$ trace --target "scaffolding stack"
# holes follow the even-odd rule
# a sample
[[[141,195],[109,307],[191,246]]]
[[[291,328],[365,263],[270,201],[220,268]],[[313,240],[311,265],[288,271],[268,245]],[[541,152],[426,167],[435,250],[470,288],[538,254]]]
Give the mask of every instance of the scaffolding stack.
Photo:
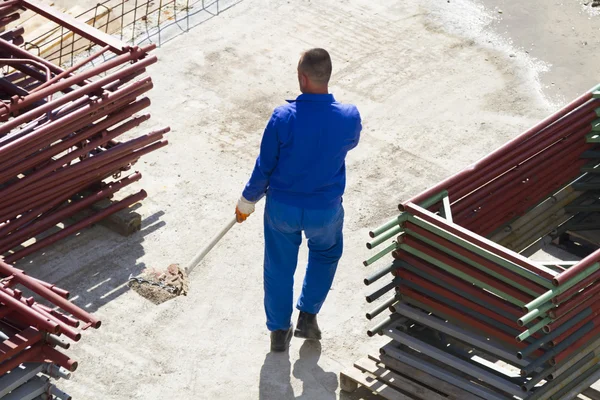
[[[536,262],[527,257],[567,232],[578,230],[600,230],[600,223],[590,223],[599,211],[600,152],[595,148],[600,141],[600,85],[466,169],[400,205],[400,215],[372,232],[368,248],[385,247],[364,263],[367,267],[383,259],[388,264],[365,279],[366,286],[384,280],[384,285],[366,297],[368,302],[377,302],[377,306],[366,317],[378,322],[367,334],[388,336],[392,342],[380,349],[380,355],[370,357],[379,369],[378,375],[370,372],[371,381],[390,389],[383,376],[408,366],[478,398],[501,400],[517,398],[530,400],[573,399],[583,392],[592,399],[600,398],[590,387],[600,376],[600,250],[595,250],[578,262]],[[413,398],[435,398],[431,392],[422,397],[398,384],[397,391]],[[437,395],[454,396],[437,391]]]

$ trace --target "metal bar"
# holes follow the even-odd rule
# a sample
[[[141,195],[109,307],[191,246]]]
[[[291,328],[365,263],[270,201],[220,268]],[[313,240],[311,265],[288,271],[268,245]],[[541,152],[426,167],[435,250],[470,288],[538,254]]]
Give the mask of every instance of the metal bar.
[[[449,255],[474,267],[481,271],[514,287],[530,295],[535,296],[542,294],[545,290],[544,286],[539,285],[523,276],[513,272],[475,253],[473,253],[454,243],[443,238],[435,235],[409,221],[405,222],[405,233],[418,239],[425,243],[438,249]]]
[[[515,343],[514,336],[498,329],[497,325],[490,325],[472,317],[472,316],[456,310],[439,301],[428,297],[416,291],[409,289],[403,289],[402,294],[402,299],[406,302],[420,306],[417,302],[421,303],[430,308],[430,311],[434,310],[436,314],[442,315],[449,319],[461,322],[471,329],[486,333],[508,344]],[[527,345],[523,343],[516,343],[516,348],[521,348]],[[537,350],[536,355],[544,354],[541,350]]]
[[[438,378],[466,391],[487,400],[506,400],[506,398],[482,386],[475,384],[455,374],[423,360],[420,360],[407,353],[397,349],[388,344],[381,349],[382,355],[382,360],[386,365],[388,360],[398,360],[415,368]]]
[[[473,283],[482,288],[486,289],[512,303],[518,306],[523,306],[531,297],[520,291],[470,266],[461,263],[456,260],[421,242],[421,244],[411,237],[406,237],[404,243],[400,244],[401,249],[442,269],[469,282]]]
[[[92,61],[103,54],[110,49],[107,45],[99,51],[86,58],[74,65],[66,69],[62,72],[56,75],[46,82],[31,91],[33,93],[37,92],[42,89],[70,75],[75,71]]]
[[[585,389],[589,387],[599,379],[600,379],[600,366],[596,365],[591,369],[582,373],[578,378],[572,382],[566,387],[562,390],[558,392],[552,397],[549,399],[554,400],[571,400],[576,397]]]
[[[584,279],[600,270],[600,263],[597,262],[588,268],[583,270],[579,269],[580,273],[572,279],[562,285],[555,288],[549,290],[545,293],[527,304],[523,307],[528,311],[530,311],[541,306],[545,303],[551,300],[558,295],[575,286]],[[573,270],[576,266],[581,264],[577,264],[577,265],[565,271],[566,272]]]
[[[366,297],[366,302],[371,303],[379,298],[386,293],[393,289],[400,284],[401,280],[400,278],[394,278],[391,282],[387,284],[373,293],[367,296]]]
[[[420,324],[453,337],[506,361],[520,366],[524,366],[530,364],[531,360],[516,357],[512,350],[483,336],[478,335],[465,330],[451,323],[427,314],[403,303],[399,302],[392,307],[395,312],[412,320]]]
[[[33,378],[16,389],[11,393],[4,396],[3,400],[27,400],[32,399],[49,391],[51,385],[48,379],[49,378],[35,377]]]
[[[392,252],[396,249],[398,245],[396,241],[394,241],[390,246],[386,247],[386,248],[367,260],[363,261],[363,266],[368,266],[372,264],[382,258],[386,255]]]
[[[530,391],[538,383],[542,380],[546,379],[546,383],[540,388],[538,390],[546,389],[547,390],[551,389],[556,386],[561,386],[568,382],[564,382],[560,380],[555,381],[548,378],[551,373],[556,370],[556,366],[550,366],[545,369],[531,378],[523,387],[524,391]],[[579,361],[575,367],[577,369],[586,364],[589,369],[589,361],[594,359],[594,353],[589,353]]]
[[[371,337],[379,333],[381,333],[384,328],[396,322],[398,319],[396,315],[392,315],[381,321],[376,325],[368,330],[367,333],[368,336]]]
[[[560,335],[566,332],[571,328],[584,319],[592,314],[591,309],[589,309],[577,315],[566,323],[550,333],[546,335],[542,336],[537,340],[526,347],[517,353],[517,358],[522,358],[527,356],[537,349],[548,343]]]
[[[549,350],[543,355],[527,366],[522,368],[521,372],[523,376],[528,376],[537,368],[548,362],[552,362],[553,359],[556,359],[556,356],[561,353],[580,339],[593,329],[596,323],[600,321],[600,316],[594,321],[590,321],[583,326],[575,333],[557,346]],[[574,344],[573,348],[578,348]]]
[[[395,217],[389,221],[375,229],[369,232],[369,237],[374,238],[382,234],[396,226],[399,226],[404,219],[405,221],[406,215],[404,214],[400,214],[399,216]]]
[[[120,210],[126,208],[135,203],[145,198],[147,194],[143,189],[141,191],[122,200],[93,215],[92,216],[74,224],[29,246],[22,250],[16,252],[6,258],[6,261],[13,262],[24,257],[65,237],[69,236],[86,227],[95,223]],[[80,319],[85,321],[82,312],[78,307],[72,307],[76,312],[70,310],[63,307],[63,305],[58,306],[75,315]],[[91,319],[90,323],[97,329],[100,325],[100,321],[88,314]]]
[[[388,266],[384,268],[383,268],[364,279],[364,284],[368,286],[391,272],[397,268],[397,265],[396,267],[393,263]]]
[[[6,374],[0,378],[0,398],[3,398],[9,393],[17,388],[44,370],[44,365],[40,363],[25,363],[19,368],[12,370],[10,374]]]
[[[81,88],[73,91],[45,104],[17,117],[16,117],[0,126],[0,134],[5,134],[19,125],[43,114],[80,97],[84,94],[90,93],[120,78],[128,75],[157,61],[156,57],[150,56],[120,70],[116,73],[100,79]],[[5,146],[0,150],[4,150],[7,146]]]
[[[420,216],[409,215],[408,222],[428,231],[435,235],[443,238],[463,248],[502,266],[546,288],[552,288],[551,284],[548,279],[542,276],[553,276],[557,274],[548,269],[533,265],[530,261],[520,256],[516,257],[511,261],[509,254],[497,254],[484,246],[489,243],[483,238],[479,239],[469,232],[466,237],[459,233],[466,232],[456,225],[450,225],[443,219],[433,214],[424,215],[426,214],[416,211],[422,215]],[[518,260],[527,260],[528,268],[516,262]],[[493,247],[500,249],[494,242]],[[431,216],[433,220],[426,220]],[[438,221],[443,221],[443,224],[439,224]],[[455,227],[459,229],[451,229]]]
[[[389,239],[397,235],[403,231],[403,228],[400,226],[393,228],[381,235],[377,237],[370,242],[367,243],[366,246],[368,249],[372,249],[377,246]]]
[[[380,314],[391,306],[400,299],[400,296],[396,295],[395,295],[384,302],[371,311],[367,312],[366,317],[369,320],[371,320]]]
[[[430,357],[459,370],[477,379],[481,379],[488,384],[507,393],[517,396],[521,395],[522,391],[520,387],[489,372],[475,366],[470,363],[449,354],[419,340],[405,333],[392,328],[385,328],[383,331],[385,335],[402,344],[409,346]]]
[[[596,85],[590,90],[586,92],[560,110],[549,116],[532,127],[520,135],[514,138],[499,148],[460,172],[446,179],[429,189],[406,201],[403,205],[410,203],[418,203],[433,194],[462,182],[479,171],[497,161],[505,155],[510,153],[524,142],[536,136],[542,131],[566,116],[592,99],[592,94],[600,85]]]
[[[491,293],[476,286],[455,277],[445,272],[427,264],[413,257],[406,253],[402,254],[403,260],[396,260],[395,263],[398,264],[398,268],[406,268],[418,275],[434,283],[473,301],[476,301],[493,311],[512,319],[516,318],[522,314],[521,309]]]
[[[104,46],[109,46],[113,52],[120,54],[130,49],[130,46],[122,42],[116,38],[97,30],[89,25],[78,20],[67,14],[60,12],[54,8],[33,0],[21,0],[21,3],[27,8],[78,34],[94,43]]]
[[[400,270],[398,274],[402,279],[400,292],[402,292],[402,286],[405,285],[439,301],[441,301],[456,309],[463,307],[467,308],[471,312],[476,313],[486,318],[483,321],[491,322],[493,320],[500,324],[507,327],[511,327],[516,331],[518,328],[517,322],[504,315],[496,313],[488,309],[479,303],[471,300],[442,287],[438,286],[427,280],[408,270]]]

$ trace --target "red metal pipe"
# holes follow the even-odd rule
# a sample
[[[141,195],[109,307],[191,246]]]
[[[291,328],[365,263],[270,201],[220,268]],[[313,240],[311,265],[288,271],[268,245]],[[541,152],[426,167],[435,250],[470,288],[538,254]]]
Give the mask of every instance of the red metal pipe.
[[[523,198],[528,196],[527,187],[534,186],[545,181],[548,178],[556,175],[557,171],[561,171],[575,162],[580,161],[579,157],[582,152],[593,146],[582,142],[573,142],[564,148],[559,148],[560,153],[564,153],[558,160],[552,156],[559,153],[549,154],[544,158],[540,164],[528,171],[523,171],[523,173],[510,182],[500,180],[504,187],[493,197],[482,199],[482,203],[477,204],[478,211],[474,213],[472,208],[453,213],[457,221],[464,221],[476,219],[479,215],[484,215],[486,211],[491,212],[496,212],[496,208],[500,205],[507,209],[511,209],[515,203],[521,202]]]
[[[597,304],[597,298],[595,302],[591,297],[590,299],[588,299],[592,301],[585,301],[578,306],[559,316],[554,320],[548,324],[544,328],[544,332],[549,333],[561,326],[565,323],[571,318],[583,311],[587,308],[590,308],[594,313],[596,310],[600,310],[600,304]]]
[[[41,317],[47,318],[59,324],[60,328],[60,333],[66,336],[77,343],[81,338],[81,333],[71,327],[69,323],[67,323],[64,319],[57,316],[51,313],[47,312],[39,307],[39,304],[36,303],[31,306],[36,312],[40,314]]]
[[[442,303],[425,295],[406,287],[401,287],[401,296],[418,301],[430,307],[433,313],[436,311],[457,321],[463,322],[468,329],[486,333],[491,336],[508,344],[512,347],[523,348],[527,346],[527,344],[523,342],[516,342],[512,336],[494,327],[473,318]],[[541,350],[536,350],[533,354],[539,357],[545,353]]]
[[[580,130],[567,138],[558,142],[515,167],[510,171],[499,177],[490,183],[471,193],[459,201],[452,205],[453,215],[459,215],[465,211],[475,208],[477,203],[484,200],[489,196],[505,191],[508,187],[513,186],[518,182],[522,181],[528,177],[542,172],[555,164],[557,160],[554,156],[560,153],[566,154],[570,154],[574,148],[580,148],[586,142],[581,140],[583,136],[591,131],[591,125],[588,124]],[[565,157],[560,157],[557,161],[562,161]]]
[[[106,120],[71,138],[40,152],[10,169],[3,171],[0,175],[0,182],[4,182],[9,178],[14,178],[19,171],[28,170],[34,166],[39,166],[43,161],[52,160],[52,165],[60,165],[61,162],[65,164],[87,153],[92,146],[96,146],[96,143],[103,144],[103,138],[110,137],[109,141],[133,128],[138,126],[149,118],[148,114],[134,118],[109,131],[104,128],[123,122],[121,118],[126,118],[140,109],[149,105],[149,102],[142,101],[139,103],[134,103],[134,107],[124,109],[125,113]],[[93,139],[93,136],[101,133],[100,138],[87,143],[85,148],[70,152],[64,156],[57,159],[51,158],[66,150],[89,139]],[[50,163],[45,168],[49,169]],[[73,154],[77,151],[77,155]]]
[[[515,320],[522,316],[522,310],[511,303],[472,284],[464,281],[432,265],[425,261],[415,257],[403,250],[398,250],[399,259],[403,260],[425,272],[430,276],[440,279],[448,283],[454,287],[464,292],[480,299],[514,316]]]
[[[18,203],[12,209],[19,210],[18,202],[30,199],[32,195],[39,194],[51,189],[57,190],[57,182],[67,180],[67,183],[71,183],[71,178],[77,176],[81,181],[85,177],[99,175],[97,170],[92,169],[103,166],[102,164],[115,159],[126,153],[136,150],[146,145],[161,139],[165,130],[159,130],[123,143],[93,157],[91,157],[53,173],[52,177],[48,176],[53,170],[59,166],[52,163],[37,171],[16,183],[0,191],[0,195],[4,196],[4,200],[0,200],[0,208],[7,214],[11,214],[3,208],[11,204]],[[88,149],[84,148],[69,154],[76,154],[77,157],[86,153]],[[45,182],[32,185],[32,183],[46,177]],[[88,171],[84,175],[80,175],[81,170]],[[94,147],[96,142],[90,143],[90,148]],[[63,164],[60,160],[56,164]],[[5,220],[9,218],[0,218],[0,220]]]
[[[3,170],[0,174],[0,182],[3,182],[10,178],[14,177],[19,173],[27,170],[39,164],[43,161],[47,160],[80,143],[90,138],[94,135],[116,124],[138,112],[150,105],[149,99],[145,98],[127,106],[120,112],[111,116],[107,116],[106,119],[94,125],[66,140],[64,140],[40,152],[36,151],[33,155],[26,159],[16,163],[10,168]],[[149,113],[143,116],[134,118],[137,123],[132,126],[132,128],[149,119]]]
[[[35,280],[49,289],[53,291],[62,297],[68,299],[70,295],[69,291],[60,288],[54,285],[36,278],[30,277]],[[11,277],[13,276],[3,278],[2,287],[10,288],[19,283]],[[23,272],[22,270],[15,268],[19,271]],[[2,318],[0,315],[0,319]]]
[[[83,229],[99,221],[116,212],[144,199],[148,194],[142,189],[141,191],[122,200],[91,216],[39,241],[5,258],[7,262],[13,262],[35,252],[39,249],[54,243]],[[80,319],[86,321],[86,319],[68,309],[66,309],[59,304],[57,305],[76,316]],[[100,321],[96,320],[97,324],[96,328],[99,327]]]
[[[93,327],[98,328],[101,323],[97,318],[81,309],[44,286],[21,271],[9,265],[11,261],[6,258],[5,262],[0,261],[0,273],[7,275],[13,275],[16,280],[21,284],[34,292],[50,301],[57,306],[68,312],[83,321],[91,323]],[[57,333],[49,329],[45,329],[53,333]],[[115,205],[104,210],[104,211],[108,210]],[[0,295],[3,293],[0,290]],[[42,240],[47,240],[47,238]]]
[[[518,215],[523,215],[526,211],[568,184],[570,182],[581,175],[580,168],[587,162],[584,160],[579,160],[573,162],[555,175],[549,172],[543,176],[547,179],[540,179],[541,184],[532,187],[528,190],[523,189],[527,195],[525,198],[519,197],[515,194],[513,198],[502,204],[502,210],[495,210],[489,206],[486,214],[482,214],[470,224],[465,224],[468,229],[472,230],[482,235],[487,235],[511,219]],[[490,219],[485,219],[488,215]]]
[[[12,248],[28,239],[37,232],[42,232],[50,228],[66,218],[84,209],[89,207],[93,204],[102,199],[110,196],[128,185],[141,179],[141,173],[135,173],[115,183],[110,184],[107,188],[101,190],[81,200],[71,204],[54,213],[44,220],[37,224],[30,226],[14,235],[10,235],[6,238],[0,240],[0,248],[3,249],[7,247]]]
[[[464,180],[477,171],[497,160],[502,156],[512,151],[518,147],[524,142],[535,136],[541,131],[566,116],[571,112],[589,101],[592,97],[592,93],[598,87],[594,87],[577,98],[560,110],[549,116],[518,136],[509,141],[499,148],[460,172],[444,180],[433,187],[417,195],[403,203],[402,211],[406,209],[406,205],[410,203],[417,204],[434,195]]]
[[[15,356],[26,348],[35,344],[36,343],[41,341],[43,337],[41,333],[36,329],[29,327],[18,334],[0,343],[0,363]]]
[[[502,205],[502,209],[496,210],[492,209],[488,210],[489,220],[482,216],[478,218],[480,221],[473,221],[470,223],[464,223],[463,226],[467,229],[474,231],[481,235],[487,235],[512,219],[519,215],[524,215],[530,209],[562,188],[566,187],[572,181],[581,175],[580,167],[585,164],[585,160],[580,160],[572,163],[560,172],[553,176],[549,175],[547,179],[540,184],[531,188],[525,198],[511,199]]]
[[[556,365],[561,363],[563,361],[570,355],[579,350],[580,350],[593,341],[600,333],[600,316],[596,316],[592,321],[593,327],[591,331],[586,334],[581,338],[572,344],[566,349],[562,352],[558,353],[552,360],[552,364]]]
[[[437,293],[470,309],[493,319],[499,323],[517,330],[521,330],[516,321],[504,317],[479,305],[444,288],[438,286],[425,279],[422,278],[408,270],[399,270],[398,275],[399,276],[404,279],[413,282],[429,292]],[[401,283],[400,287],[400,291],[402,294],[402,288],[405,287]]]
[[[553,275],[533,264],[526,258],[495,243],[490,240],[480,236],[465,229],[458,225],[449,222],[443,218],[432,213],[410,202],[406,204],[407,211],[416,216],[459,237],[468,241],[496,255],[504,258],[530,271],[532,271],[545,278],[552,279]]]
[[[82,81],[98,75],[120,65],[136,60],[140,59],[142,55],[147,55],[144,49],[137,48],[136,50],[118,56],[106,61],[95,67],[90,68],[68,78],[53,83],[36,91],[21,99],[15,104],[11,104],[10,109],[11,113],[45,98],[72,86]],[[151,56],[136,62],[129,67],[127,67],[123,70],[133,71],[138,69],[138,62],[145,67],[155,62],[156,57],[153,62]],[[97,82],[93,82],[74,92],[88,93],[93,90],[87,90],[95,85],[96,89],[104,85],[97,86]],[[121,77],[126,75],[120,71],[105,78],[103,77],[105,84],[111,82],[117,79],[108,79],[119,73]],[[65,70],[57,76],[65,75]]]
[[[578,330],[584,325],[595,318],[600,314],[600,310],[597,310],[572,327],[568,329],[568,330],[551,341],[550,340],[550,344],[555,347],[556,346],[563,341],[573,334]]]
[[[30,209],[37,208],[44,204],[60,200],[62,202],[67,200],[78,192],[84,189],[91,184],[89,180],[82,183],[77,180],[74,184],[70,181],[60,185],[57,185],[56,190],[40,193],[29,199],[27,204],[22,204],[23,208]],[[3,215],[4,219],[8,219],[21,212],[16,206],[8,212],[10,213]]]
[[[536,136],[511,152],[503,156],[478,172],[479,177],[474,177],[476,180],[468,184],[466,181],[452,188],[452,193],[457,200],[465,196],[509,169],[515,165],[528,159],[568,134],[587,125],[596,118],[594,110],[600,104],[599,100],[594,99],[555,124],[542,131]]]
[[[14,13],[9,15],[1,17],[0,18],[0,26],[4,27],[12,22],[16,21],[21,18],[19,13]]]
[[[596,302],[597,298],[596,296],[600,293],[600,284],[596,284],[586,288],[582,291],[575,294],[575,295],[564,302],[562,302],[555,308],[551,311],[549,313],[552,318],[557,319],[568,313],[574,312],[574,314],[578,314],[582,310]]]
[[[558,275],[553,279],[553,283],[556,287],[567,282],[600,260],[600,248],[594,252],[580,261],[580,262],[563,272]]]
[[[451,242],[428,231],[416,225],[409,221],[405,221],[404,225],[406,229],[437,243],[448,250],[459,254],[481,265],[490,270],[508,278],[512,281],[526,287],[539,295],[543,294],[548,290],[543,287],[526,278],[496,264]]]
[[[50,319],[41,317],[40,314],[23,304],[17,299],[5,292],[5,289],[0,289],[0,302],[11,308],[31,321],[34,321],[34,325],[36,328],[56,334],[60,332],[60,326]]]
[[[126,76],[139,69],[144,68],[156,62],[157,58],[154,56],[150,56],[118,71],[104,78],[99,79],[91,83],[44,104],[12,119],[0,126],[0,135],[4,135],[8,133],[13,129],[24,123],[44,114],[58,107],[76,99],[85,94],[93,92],[110,83],[122,77]],[[5,111],[0,111],[0,117],[7,114]],[[37,94],[46,94],[43,90]]]
[[[23,147],[31,148],[40,145],[42,148],[44,143],[50,142],[59,139],[64,133],[64,125],[83,120],[84,123],[88,123],[89,119],[88,114],[92,113],[91,115],[104,107],[109,107],[122,99],[124,101],[131,98],[133,92],[141,87],[151,88],[151,83],[149,79],[136,82],[112,93],[105,97],[85,106],[58,120],[54,121],[39,128],[26,135],[21,136],[16,139],[2,145],[0,148],[0,158],[3,160],[14,156],[17,150]],[[4,164],[0,164],[4,168]]]
[[[600,278],[600,273],[594,273],[583,280],[573,287],[562,293],[553,298],[552,301],[553,303],[558,305],[568,300],[572,297],[584,289],[582,293],[589,290],[591,294],[596,286],[600,286],[596,284]]]
[[[47,345],[42,347],[40,355],[44,357],[43,359],[39,359],[39,361],[44,361],[49,362],[60,365],[62,367],[71,372],[73,372],[78,368],[78,363],[62,353]]]
[[[56,310],[46,306],[38,303],[33,306],[36,308],[38,308],[71,327],[76,328],[80,327],[80,321],[63,314]]]
[[[55,115],[53,120],[47,120],[42,124],[42,118],[38,122],[38,126],[26,125],[26,132],[19,131],[3,138],[1,151],[5,153],[5,157],[17,158],[22,156],[23,151],[21,148],[29,149],[37,146],[42,147],[56,140],[64,138],[66,130],[76,131],[90,123],[105,116],[136,100],[136,97],[152,88],[152,81],[148,78],[133,83],[124,87],[97,100],[89,102],[67,114]],[[8,147],[9,151],[4,149]]]
[[[525,303],[530,302],[533,298],[532,296],[521,291],[498,279],[484,273],[475,268],[463,263],[456,259],[451,257],[440,251],[410,236],[405,236],[404,241],[405,244],[430,256],[446,264],[467,274],[472,277],[493,287]]]
[[[33,346],[27,350],[23,351],[14,357],[4,363],[0,364],[0,376],[1,376],[14,369],[18,367],[22,363],[34,361],[42,352],[42,348],[47,345],[43,343],[38,343]]]
[[[100,56],[110,49],[110,46],[105,46],[97,52],[89,56],[58,74],[48,81],[39,86],[30,92],[34,93],[70,75],[74,72],[82,67]]]

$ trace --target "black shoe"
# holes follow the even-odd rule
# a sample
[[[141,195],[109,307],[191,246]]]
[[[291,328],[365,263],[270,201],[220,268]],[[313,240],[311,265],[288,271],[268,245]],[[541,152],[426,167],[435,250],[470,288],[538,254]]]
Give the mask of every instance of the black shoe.
[[[293,326],[289,326],[291,327],[287,330],[279,330],[271,332],[271,351],[276,352],[283,352],[287,350],[292,337],[293,330]]]
[[[321,340],[321,332],[318,326],[317,321],[317,315],[304,312],[301,310],[298,318],[297,327],[294,333],[294,337],[302,338],[310,340]]]

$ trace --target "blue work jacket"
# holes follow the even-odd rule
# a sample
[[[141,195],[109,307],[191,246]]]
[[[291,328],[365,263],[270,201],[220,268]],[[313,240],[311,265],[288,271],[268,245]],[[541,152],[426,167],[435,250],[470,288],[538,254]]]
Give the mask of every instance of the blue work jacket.
[[[310,209],[324,209],[337,206],[341,203],[346,183],[345,158],[348,151],[357,146],[362,128],[360,115],[355,105],[337,103],[332,94],[302,94],[295,100],[288,100],[288,104],[275,108],[264,132],[258,157],[252,175],[243,192],[243,197],[250,201],[256,201],[266,192],[272,199],[285,204]]]

